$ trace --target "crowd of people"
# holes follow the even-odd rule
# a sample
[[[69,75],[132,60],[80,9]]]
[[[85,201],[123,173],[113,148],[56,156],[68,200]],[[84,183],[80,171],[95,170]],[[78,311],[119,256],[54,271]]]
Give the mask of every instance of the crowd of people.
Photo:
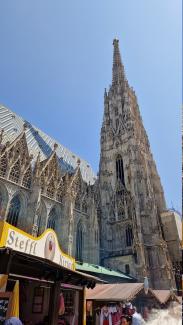
[[[136,307],[134,306],[129,302],[125,304],[120,303],[115,305],[116,304],[105,305],[101,307],[103,308],[97,308],[95,311],[95,325],[141,325],[145,323],[145,322],[140,313],[138,313]],[[88,317],[87,320],[87,325],[93,324],[92,318]]]

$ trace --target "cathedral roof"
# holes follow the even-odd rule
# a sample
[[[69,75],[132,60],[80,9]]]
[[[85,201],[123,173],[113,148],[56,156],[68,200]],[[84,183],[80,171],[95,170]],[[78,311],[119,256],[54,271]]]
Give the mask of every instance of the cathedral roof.
[[[0,104],[0,129],[4,130],[3,139],[4,143],[8,141],[12,142],[18,137],[23,130],[26,123],[25,132],[29,153],[33,155],[33,164],[34,164],[38,154],[40,151],[40,157],[41,161],[47,159],[54,150],[55,143],[57,143],[56,153],[59,161],[59,163],[63,172],[67,171],[72,173],[76,169],[78,165],[78,159],[80,162],[80,167],[83,180],[92,185],[96,181],[96,176],[94,172],[87,162],[75,154],[51,137],[24,119],[13,112],[8,108]]]

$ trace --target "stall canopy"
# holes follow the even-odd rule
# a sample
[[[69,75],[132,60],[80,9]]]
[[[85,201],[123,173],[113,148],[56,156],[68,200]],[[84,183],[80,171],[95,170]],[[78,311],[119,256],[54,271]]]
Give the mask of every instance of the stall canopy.
[[[59,281],[65,283],[70,283],[74,285],[78,285],[85,286],[93,288],[96,282],[101,282],[101,280],[93,276],[89,275],[73,270],[69,270],[66,268],[43,258],[37,257],[23,253],[18,252],[13,250],[9,248],[0,248],[0,261],[1,259],[0,268],[0,273],[4,274],[8,273],[11,277],[20,278],[28,278],[33,280],[51,282]]]
[[[178,302],[179,304],[180,302],[180,301],[176,295],[174,294],[169,290],[151,290],[154,295],[160,303],[161,304],[166,304],[169,300],[173,300]]]
[[[93,290],[87,289],[86,292],[86,299],[88,300],[103,301],[130,301],[135,299],[138,294],[144,293],[144,284],[142,283],[119,283],[117,284],[97,284],[95,288]],[[160,305],[164,305],[170,300],[176,301],[180,304],[180,301],[176,295],[169,290],[155,290],[149,289],[149,292],[151,296],[153,296]]]
[[[114,301],[133,300],[136,295],[144,288],[144,284],[142,283],[119,283],[117,284],[110,284],[96,285],[96,287],[92,290],[88,289],[86,292],[86,300]]]

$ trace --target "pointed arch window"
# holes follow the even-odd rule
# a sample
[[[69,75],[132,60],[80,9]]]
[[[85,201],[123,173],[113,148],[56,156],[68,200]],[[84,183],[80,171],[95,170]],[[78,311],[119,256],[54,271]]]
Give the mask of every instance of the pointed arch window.
[[[116,174],[117,180],[120,180],[121,181],[124,186],[125,184],[124,176],[124,172],[123,161],[121,155],[118,155],[116,159]]]
[[[24,187],[29,188],[31,187],[31,183],[32,173],[31,167],[30,166],[24,175],[23,179],[22,184]]]
[[[125,272],[128,276],[130,273],[130,268],[129,264],[126,264],[125,267]]]
[[[133,234],[132,227],[129,225],[126,229],[126,245],[127,247],[131,247],[133,243]]]
[[[11,200],[8,213],[7,218],[7,220],[6,221],[11,224],[15,226],[17,226],[21,208],[21,202],[19,196],[20,195],[17,195]]]
[[[80,199],[79,195],[77,195],[75,201],[75,209],[80,210]]]
[[[11,169],[9,177],[9,181],[10,180],[16,183],[20,182],[19,181],[21,168],[20,170],[20,161],[18,160]]]
[[[84,241],[84,237],[83,228],[81,223],[78,223],[77,227],[76,238],[76,260],[81,261],[83,260],[83,253]]]
[[[116,107],[114,108],[115,114],[115,116],[118,116],[119,111],[118,113],[118,107]]]
[[[51,228],[51,229],[55,230],[56,225],[56,221],[57,215],[56,210],[57,209],[53,208],[50,213],[49,216],[47,224],[47,228]]]
[[[38,229],[37,234],[38,236],[42,234],[41,233],[45,230],[46,222],[46,218],[47,212],[45,204],[42,202],[41,201],[40,207],[38,211],[37,218],[37,225]]]
[[[47,196],[51,198],[53,198],[55,195],[55,186],[53,178],[52,179],[49,184],[47,190]]]
[[[99,234],[98,229],[95,229],[95,243],[98,244],[99,240]]]
[[[82,212],[87,213],[87,203],[85,199],[82,204]]]
[[[0,162],[0,176],[3,177],[6,175],[7,168],[8,164],[7,155],[5,154],[1,157]]]
[[[125,219],[125,210],[121,208],[121,209],[118,210],[118,219],[121,220]]]

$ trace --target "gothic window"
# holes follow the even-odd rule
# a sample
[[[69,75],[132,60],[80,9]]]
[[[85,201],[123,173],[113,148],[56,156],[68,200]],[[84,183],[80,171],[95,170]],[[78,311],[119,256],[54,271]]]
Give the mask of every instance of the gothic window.
[[[99,238],[98,230],[96,228],[95,233],[95,243],[98,244]]]
[[[8,213],[7,218],[7,220],[6,221],[11,224],[15,226],[17,226],[19,214],[20,214],[21,204],[20,199],[18,195],[17,195],[11,200]]]
[[[87,213],[87,204],[85,199],[82,204],[82,212]]]
[[[121,155],[118,155],[116,159],[116,174],[117,180],[120,180],[121,181],[124,186],[125,184],[124,178],[124,174],[123,161]]]
[[[37,236],[40,236],[41,232],[41,222],[42,220],[41,215],[42,214],[38,213],[37,220]]]
[[[134,254],[134,258],[135,264],[138,264],[138,259],[136,251]]]
[[[51,228],[51,229],[55,230],[56,223],[56,219],[57,215],[56,210],[57,209],[53,208],[50,213],[49,216],[47,224],[47,228]]]
[[[116,119],[116,129],[118,129],[119,123],[119,119]]]
[[[23,179],[22,184],[24,187],[29,188],[31,187],[31,181],[32,173],[31,168],[30,166],[24,175]]]
[[[49,184],[49,185],[47,189],[47,196],[51,198],[53,198],[55,193],[55,189],[54,180],[52,179]]]
[[[78,195],[76,196],[75,205],[75,209],[80,210],[80,200]]]
[[[118,107],[116,107],[114,108],[115,114],[115,116],[118,116]]]
[[[101,219],[102,215],[101,209],[99,205],[97,208],[97,216],[98,220]]]
[[[125,272],[128,276],[130,273],[130,268],[129,264],[126,264],[125,267]]]
[[[8,163],[7,156],[6,154],[2,156],[0,160],[0,176],[4,177],[6,174],[7,167]]]
[[[84,237],[83,228],[81,222],[79,222],[77,226],[76,239],[76,260],[81,261],[83,260],[83,253],[84,241]]]
[[[128,218],[130,218],[132,214],[131,211],[130,207],[127,208]]]
[[[144,197],[142,193],[139,195],[139,201],[140,209],[143,210],[144,210]]]
[[[118,219],[121,220],[125,218],[125,212],[124,207],[121,203],[118,208]]]
[[[153,264],[151,250],[152,249],[148,247],[147,250],[147,259],[149,267],[151,267]]]
[[[128,247],[132,246],[133,242],[133,236],[132,227],[129,225],[126,229],[126,246]]]
[[[38,236],[45,230],[46,222],[46,218],[47,212],[45,204],[42,202],[41,202],[39,210],[38,209],[37,221],[38,233],[37,231]]]
[[[9,177],[10,180],[16,183],[18,183],[20,176],[20,164],[19,160],[18,160],[11,169]]]

